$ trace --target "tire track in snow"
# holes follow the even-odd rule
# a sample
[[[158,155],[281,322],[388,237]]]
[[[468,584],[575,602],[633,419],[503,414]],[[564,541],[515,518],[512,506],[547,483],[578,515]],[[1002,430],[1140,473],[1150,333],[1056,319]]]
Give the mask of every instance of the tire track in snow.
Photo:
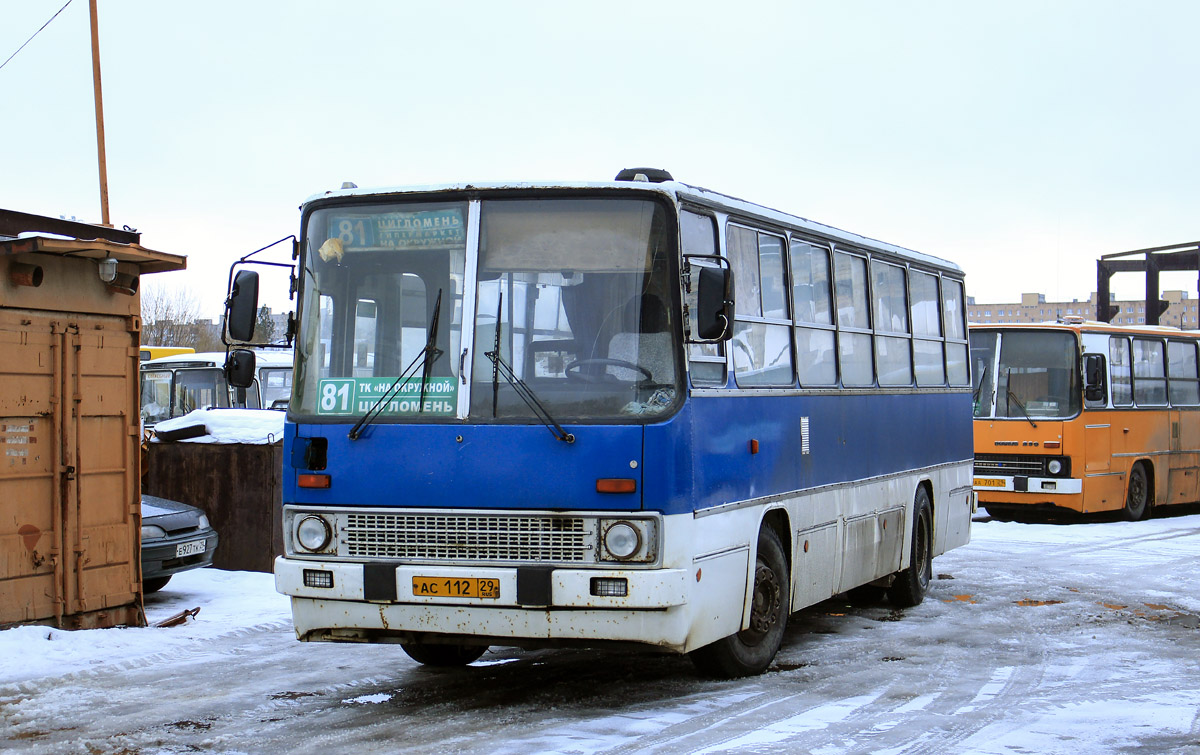
[[[65,684],[114,673],[133,671],[158,665],[165,662],[175,662],[209,656],[213,653],[212,643],[223,643],[291,629],[293,624],[289,619],[242,627],[215,636],[180,639],[180,647],[113,662],[102,663],[78,670],[52,676],[45,676],[0,684],[0,705],[6,697],[35,694],[44,689],[50,689]],[[170,628],[156,629],[149,626],[146,630],[170,632]],[[236,644],[230,653],[238,652]],[[97,631],[124,631],[119,629]]]

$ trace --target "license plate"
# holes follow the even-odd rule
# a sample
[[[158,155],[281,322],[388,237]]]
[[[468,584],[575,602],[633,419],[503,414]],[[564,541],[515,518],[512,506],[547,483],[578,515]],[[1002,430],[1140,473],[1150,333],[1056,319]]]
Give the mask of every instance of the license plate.
[[[177,547],[176,558],[204,553],[206,549],[206,541],[201,540],[179,544]]]
[[[1005,487],[1006,483],[1005,480],[1001,479],[974,478],[973,483],[975,487],[993,487],[1000,488]]]
[[[498,599],[500,595],[500,587],[499,580],[494,578],[457,578],[414,576],[412,580],[413,596],[448,597]]]

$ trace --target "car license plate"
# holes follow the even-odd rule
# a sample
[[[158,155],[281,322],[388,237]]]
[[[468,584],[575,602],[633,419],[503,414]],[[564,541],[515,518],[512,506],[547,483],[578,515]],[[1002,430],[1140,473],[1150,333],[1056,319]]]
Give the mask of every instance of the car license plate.
[[[498,599],[500,595],[500,587],[499,580],[494,578],[458,578],[414,576],[412,580],[413,596],[452,597]]]
[[[206,541],[202,540],[179,544],[177,547],[176,558],[204,553],[206,549]]]
[[[975,487],[988,487],[1003,488],[1006,484],[1005,480],[1001,479],[974,478],[973,483]]]

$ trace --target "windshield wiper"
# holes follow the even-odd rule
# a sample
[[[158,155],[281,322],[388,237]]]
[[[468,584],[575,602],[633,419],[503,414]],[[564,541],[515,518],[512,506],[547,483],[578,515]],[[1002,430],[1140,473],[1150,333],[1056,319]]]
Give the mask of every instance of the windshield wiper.
[[[972,398],[973,402],[978,402],[982,388],[987,376],[988,369],[990,365],[985,365],[980,376],[979,382],[972,394]]]
[[[352,441],[362,437],[362,432],[380,413],[397,392],[411,381],[418,363],[423,364],[422,375],[421,398],[417,412],[423,412],[426,389],[426,381],[430,378],[433,365],[443,352],[435,346],[438,327],[442,289],[439,290],[429,328],[429,336],[425,345],[400,375],[356,423],[349,432],[348,436]]]
[[[1030,416],[1026,408],[1019,398],[1012,390],[1009,386],[1009,378],[1011,370],[1005,373],[1006,397],[1006,414],[1010,415],[1011,403],[1014,401],[1022,412],[1024,418],[1030,423],[1033,428],[1037,428],[1037,426]]]
[[[443,352],[436,346],[440,317],[440,312],[442,297],[442,289],[439,289],[435,302],[434,312],[428,330],[428,336],[426,344],[423,350],[424,356],[420,401],[418,408],[419,413],[423,411],[428,381],[431,379],[433,364]]]
[[[575,436],[564,429],[548,412],[540,402],[531,388],[513,372],[512,368],[501,358],[498,350],[486,352],[485,356],[493,362],[494,368],[513,388],[516,393],[527,405],[534,414],[547,428],[556,439],[570,444],[575,442]]]
[[[502,334],[501,323],[503,296],[503,290],[498,293],[498,300],[494,340],[493,353],[499,355],[501,352],[501,336]],[[497,363],[498,360],[493,360],[492,388],[493,398],[492,414],[494,420],[497,416],[498,396],[499,384],[498,380],[499,376],[499,367]]]

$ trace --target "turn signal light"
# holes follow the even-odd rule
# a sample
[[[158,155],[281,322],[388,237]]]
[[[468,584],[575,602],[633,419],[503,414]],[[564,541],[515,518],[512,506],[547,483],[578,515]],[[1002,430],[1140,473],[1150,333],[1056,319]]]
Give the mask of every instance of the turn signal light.
[[[621,478],[601,478],[596,480],[596,491],[599,493],[632,493],[636,492],[636,481],[633,479]]]
[[[310,488],[327,489],[331,487],[331,476],[324,474],[300,474],[298,477],[298,486],[302,488]]]

